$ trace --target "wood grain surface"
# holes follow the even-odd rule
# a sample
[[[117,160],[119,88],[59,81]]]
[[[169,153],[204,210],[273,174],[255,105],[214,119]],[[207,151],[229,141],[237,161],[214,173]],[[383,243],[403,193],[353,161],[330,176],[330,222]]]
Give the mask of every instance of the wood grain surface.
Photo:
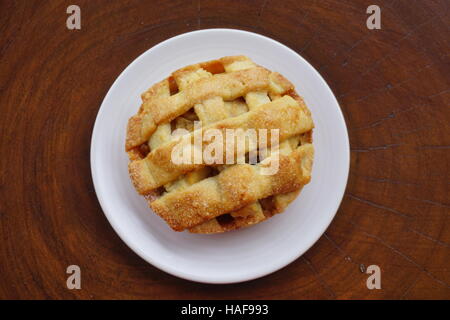
[[[177,298],[360,299],[450,299],[450,153],[449,1],[445,0],[401,0],[215,1],[211,0],[189,1],[22,1],[0,1],[0,131],[0,299],[104,299],[108,298],[167,299]],[[178,279],[151,266],[131,251],[117,236],[102,213],[93,188],[89,160],[90,138],[98,109],[109,87],[126,66],[145,50],[170,37],[189,31],[215,27],[235,28],[252,31],[274,38],[298,52],[320,72],[334,92],[345,114],[351,142],[351,169],[346,193],[335,219],[320,240],[302,257],[276,273],[250,282],[228,285],[206,285]],[[73,263],[82,268],[82,290],[68,290],[66,268]],[[366,268],[374,264],[381,267],[382,290],[368,290]],[[372,4],[381,6],[381,31],[366,28],[367,7]],[[73,3],[81,7],[81,30],[68,30],[66,8]]]

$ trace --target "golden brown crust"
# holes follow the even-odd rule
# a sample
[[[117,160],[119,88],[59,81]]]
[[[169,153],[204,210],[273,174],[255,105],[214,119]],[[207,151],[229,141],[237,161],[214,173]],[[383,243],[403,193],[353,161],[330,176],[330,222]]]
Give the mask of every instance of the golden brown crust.
[[[285,194],[281,194],[262,199],[237,211],[230,214],[225,214],[197,225],[189,229],[189,232],[193,233],[208,234],[220,233],[250,226],[266,220],[276,214],[283,212],[286,207],[297,197],[301,190],[301,189]],[[223,219],[224,216],[228,216],[224,219]]]
[[[234,72],[214,75],[210,78],[203,78],[195,82],[185,90],[171,96],[165,96],[153,95],[145,101],[142,106],[142,113],[135,116],[141,120],[141,122],[134,118],[134,123],[141,123],[141,129],[132,127],[133,131],[128,131],[127,142],[127,150],[147,141],[150,136],[156,128],[156,125],[165,122],[170,121],[188,111],[194,104],[199,103],[211,97],[219,96],[226,100],[233,100],[247,93],[248,92],[268,88],[269,84],[269,72],[262,68],[254,68]],[[146,127],[142,125],[148,121],[152,124]]]
[[[174,230],[181,231],[186,229],[194,233],[218,233],[252,225],[283,211],[289,203],[295,199],[304,185],[309,182],[313,157],[312,136],[313,123],[310,112],[290,82],[280,74],[258,66],[246,56],[232,56],[187,66],[174,72],[167,78],[155,84],[141,95],[142,104],[137,114],[130,119],[127,127],[126,148],[130,160],[129,167],[130,176],[138,192],[145,196],[153,210],[163,218]],[[194,129],[193,120],[201,120],[203,129],[212,128],[220,130],[231,129],[280,129],[280,140],[279,151],[268,149],[269,158],[256,165],[243,164],[223,166],[213,169],[205,164],[173,164],[171,156],[172,150],[181,142],[186,145],[191,145],[195,136],[202,138],[203,131]],[[280,156],[279,169],[275,175],[263,175],[260,170],[270,164],[271,159],[277,152]],[[191,133],[175,139],[170,132],[179,127]],[[209,144],[203,141],[203,149]]]
[[[284,97],[268,103],[237,117],[222,120],[204,128],[205,129],[219,129],[224,137],[226,129],[236,129],[240,128],[244,130],[249,129],[280,129],[280,133],[279,140],[283,141],[291,137],[308,131],[312,129],[313,125],[311,118],[306,116],[303,110],[294,99],[288,96]],[[173,140],[150,152],[145,159],[130,162],[129,167],[129,171],[135,186],[139,193],[145,194],[158,187],[164,184],[172,181],[182,174],[202,167],[206,165],[203,161],[201,163],[193,164],[186,163],[176,164],[172,162],[172,154],[175,148],[182,149],[182,144],[188,148],[193,148],[195,139],[195,135],[201,136],[203,132],[199,130],[177,140]],[[204,142],[202,151],[208,146],[209,142]],[[268,147],[272,139],[268,139]],[[223,141],[223,149],[225,149],[225,141]],[[140,173],[141,170],[149,171]],[[247,149],[246,152],[251,151]]]
[[[246,164],[230,166],[218,175],[201,181],[183,190],[168,193],[151,203],[152,209],[162,217],[175,230],[180,231],[194,226],[228,212],[235,211],[260,199],[273,195],[296,191],[310,180],[310,166],[313,156],[313,148],[311,144],[298,147],[290,155],[279,154],[279,170],[274,175],[262,175],[260,170],[263,164],[253,165]],[[298,165],[304,161],[305,165]]]
[[[219,233],[233,230],[238,229],[242,227],[247,227],[258,223],[263,221],[267,219],[258,201],[254,203],[234,212],[230,214],[226,214],[215,218],[195,226],[189,229],[189,232],[194,233],[200,233],[204,234]]]

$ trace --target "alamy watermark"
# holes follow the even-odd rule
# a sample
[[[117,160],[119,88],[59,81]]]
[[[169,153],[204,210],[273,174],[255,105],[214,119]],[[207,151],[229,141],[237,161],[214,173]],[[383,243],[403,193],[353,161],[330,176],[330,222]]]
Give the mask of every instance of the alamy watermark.
[[[81,8],[77,5],[71,5],[66,8],[66,13],[69,14],[66,21],[66,25],[69,30],[81,30]],[[369,30],[381,29],[381,8],[377,5],[371,5],[366,8],[366,13],[371,15],[366,19],[366,25]]]
[[[186,164],[226,165],[233,164],[259,164],[260,168],[260,174],[265,175],[272,175],[277,173],[279,168],[279,147],[280,129],[225,129],[211,128],[203,129],[201,125],[201,121],[194,121],[194,130],[191,135],[188,130],[179,128],[172,132],[173,139],[178,139],[177,144],[173,148],[171,154],[171,162],[177,165]]]
[[[366,13],[371,15],[367,18],[366,25],[369,30],[377,29],[381,29],[381,10],[379,6],[377,5],[371,5],[367,7]]]
[[[66,12],[67,14],[71,14],[67,17],[66,24],[67,28],[70,30],[80,30],[81,28],[81,10],[79,6],[77,5],[71,5],[67,7]]]
[[[366,285],[369,290],[377,289],[381,289],[381,270],[379,266],[377,265],[369,265],[366,270],[366,274],[370,274],[366,281]]]
[[[67,267],[66,272],[66,273],[71,275],[66,279],[66,285],[68,289],[72,290],[73,289],[81,289],[81,270],[79,266],[77,265],[71,265]]]

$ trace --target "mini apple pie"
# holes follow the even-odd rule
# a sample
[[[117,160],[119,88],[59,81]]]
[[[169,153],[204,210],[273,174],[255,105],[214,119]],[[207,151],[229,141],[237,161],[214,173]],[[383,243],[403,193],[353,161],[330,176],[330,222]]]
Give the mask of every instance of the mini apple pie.
[[[129,119],[125,146],[129,159],[129,174],[138,193],[144,196],[152,210],[167,222],[174,231],[187,230],[194,233],[218,233],[256,224],[283,211],[299,194],[303,186],[310,181],[313,158],[312,131],[314,126],[310,112],[292,84],[280,74],[261,67],[245,56],[232,56],[188,66],[173,72],[169,77],[154,85],[142,94],[142,104],[137,114]],[[236,135],[229,139],[229,133],[244,132],[244,144],[235,143]]]

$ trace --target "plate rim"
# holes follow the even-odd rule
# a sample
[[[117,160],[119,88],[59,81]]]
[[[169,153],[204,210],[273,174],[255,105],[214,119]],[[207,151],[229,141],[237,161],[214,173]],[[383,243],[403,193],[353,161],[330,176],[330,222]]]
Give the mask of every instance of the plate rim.
[[[342,202],[348,182],[350,166],[350,144],[347,126],[342,110],[338,101],[332,90],[319,72],[305,59],[295,51],[286,45],[269,37],[253,32],[239,29],[225,28],[208,28],[186,32],[164,40],[149,48],[139,55],[123,69],[111,85],[101,103],[97,113],[92,132],[90,143],[90,163],[92,180],[94,187],[95,193],[105,216],[115,232],[126,245],[143,260],[162,271],[182,279],[201,283],[216,284],[227,284],[244,282],[249,281],[269,275],[285,267],[295,261],[309,250],[320,238],[325,232],[333,221]],[[96,165],[95,160],[96,138],[99,134],[99,124],[101,116],[106,110],[106,102],[118,84],[122,77],[126,75],[135,63],[151,51],[184,37],[194,34],[205,33],[210,33],[212,32],[227,32],[243,34],[256,37],[282,47],[289,51],[302,61],[308,69],[312,69],[313,72],[318,75],[323,86],[328,92],[337,106],[339,121],[344,130],[343,142],[346,150],[342,152],[346,164],[343,168],[345,177],[339,189],[340,195],[333,208],[334,212],[320,230],[316,231],[314,237],[310,237],[304,251],[300,250],[297,254],[292,257],[287,257],[274,266],[269,270],[256,272],[250,276],[242,276],[231,279],[212,279],[207,276],[201,276],[173,268],[169,265],[161,263],[154,259],[137,246],[126,240],[126,235],[122,233],[121,229],[115,221],[112,214],[106,210],[106,201],[103,195],[99,191],[100,180],[95,169]]]

